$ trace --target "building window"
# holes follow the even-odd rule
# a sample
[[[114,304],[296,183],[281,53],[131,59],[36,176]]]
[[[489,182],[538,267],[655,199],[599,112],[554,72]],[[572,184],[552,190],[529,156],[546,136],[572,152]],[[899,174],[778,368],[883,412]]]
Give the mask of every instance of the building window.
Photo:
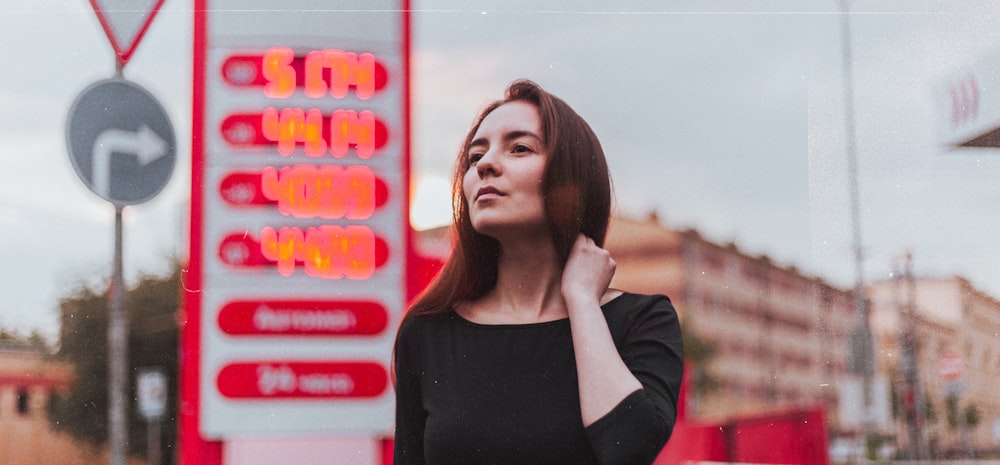
[[[22,388],[18,390],[17,396],[16,403],[17,412],[22,415],[25,415],[29,413],[29,395],[27,389]]]

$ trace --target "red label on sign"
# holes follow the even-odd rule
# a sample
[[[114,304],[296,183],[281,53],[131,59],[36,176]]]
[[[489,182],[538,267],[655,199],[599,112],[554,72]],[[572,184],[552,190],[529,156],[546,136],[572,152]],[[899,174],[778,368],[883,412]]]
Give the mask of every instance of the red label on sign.
[[[236,55],[228,57],[222,65],[222,76],[228,84],[236,86],[249,86],[262,87],[282,81],[281,77],[287,77],[293,87],[307,87],[309,97],[319,98],[327,95],[326,88],[362,88],[360,97],[370,98],[371,94],[385,88],[388,82],[388,73],[383,64],[369,54],[358,55],[335,50],[316,51],[304,56],[294,56],[288,49],[276,48],[263,55]],[[359,67],[363,70],[370,69],[371,81],[365,78],[370,75],[364,72],[358,73]],[[271,77],[265,76],[265,59],[267,59],[267,72]],[[335,97],[340,93],[335,91],[331,96]],[[355,70],[351,74],[352,65]],[[336,66],[339,61],[342,65]],[[307,59],[309,64],[307,71]]]
[[[287,190],[278,191],[286,195],[269,196],[264,192],[263,173],[232,173],[227,175],[219,185],[219,193],[223,200],[229,204],[236,207],[279,205],[286,199],[282,213],[303,217],[339,218],[344,216],[357,215],[355,205],[359,203],[350,200],[359,195],[373,195],[375,208],[385,206],[389,197],[389,189],[387,183],[376,176],[373,180],[373,185],[366,185],[351,184],[348,176],[326,175],[309,176],[310,173],[300,173],[311,168],[291,167],[286,176],[277,176],[275,180],[279,185],[283,181],[288,184]],[[313,167],[322,175],[337,168],[325,169],[321,167]],[[338,201],[342,201],[346,204],[344,208],[332,209],[329,205],[339,206]],[[328,208],[309,207],[314,203],[320,203]],[[307,208],[297,208],[297,204],[304,204]],[[285,169],[274,172],[281,175]],[[345,167],[345,171],[356,167]]]
[[[241,113],[228,115],[221,124],[220,129],[223,139],[232,146],[241,147],[264,146],[278,146],[281,155],[290,156],[297,146],[303,146],[306,155],[315,158],[329,154],[336,158],[342,158],[348,153],[348,149],[353,147],[359,158],[370,158],[376,150],[384,147],[388,140],[388,127],[369,111],[338,110],[326,115],[314,109],[288,108],[281,109],[269,108],[263,112],[251,114]]]
[[[286,336],[291,335],[337,336],[344,335],[378,335],[386,329],[388,322],[388,314],[385,308],[378,303],[365,301],[326,301],[322,300],[276,301],[268,301],[239,301],[226,304],[221,310],[218,316],[219,327],[226,333],[236,335]]]
[[[375,269],[383,266],[389,259],[389,248],[387,242],[379,236],[373,236],[374,242],[329,241],[330,237],[336,234],[324,234],[335,226],[325,228],[308,228],[304,231],[299,228],[267,228],[261,233],[268,236],[259,243],[252,235],[240,232],[227,235],[219,245],[218,258],[227,265],[240,267],[279,266],[282,272],[287,275],[293,271],[296,264],[304,264],[307,272],[315,270],[319,276],[329,278],[342,277],[329,274],[327,265],[332,264],[342,265],[346,261],[369,268],[372,263]],[[335,247],[336,245],[347,246],[347,250]],[[351,278],[358,279],[357,274],[351,274]],[[352,270],[361,267],[353,265]],[[368,229],[362,226],[352,227]]]
[[[374,362],[284,362],[253,362],[229,364],[220,370],[216,382],[219,392],[225,397],[241,399],[338,398],[369,398],[381,395],[388,388],[388,372],[382,365]]]

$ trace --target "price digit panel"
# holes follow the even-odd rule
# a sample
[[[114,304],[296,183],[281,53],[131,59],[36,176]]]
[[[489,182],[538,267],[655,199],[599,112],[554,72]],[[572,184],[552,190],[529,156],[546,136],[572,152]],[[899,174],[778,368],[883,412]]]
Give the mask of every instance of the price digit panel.
[[[408,88],[409,20],[405,1],[315,2],[300,0],[257,8],[257,2],[198,0],[202,21],[196,21],[191,264],[195,268],[193,312],[198,315],[199,429],[205,439],[218,439],[264,433],[386,434],[391,431],[394,403],[390,380],[390,357],[395,330],[405,305],[409,177]]]

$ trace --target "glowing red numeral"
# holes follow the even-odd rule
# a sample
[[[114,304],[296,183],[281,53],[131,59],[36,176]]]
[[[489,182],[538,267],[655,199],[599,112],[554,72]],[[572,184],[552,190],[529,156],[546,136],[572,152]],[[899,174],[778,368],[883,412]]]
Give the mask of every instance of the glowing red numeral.
[[[376,179],[374,173],[370,168],[362,166],[352,166],[344,167],[336,165],[319,166],[311,165],[298,165],[277,170],[273,167],[265,167],[261,173],[261,185],[263,194],[267,199],[278,202],[279,211],[283,214],[303,218],[335,218],[365,219],[370,218],[376,207]]]
[[[306,121],[305,114],[300,108],[286,108],[279,113],[275,108],[267,108],[262,115],[262,132],[267,140],[277,142],[279,151],[283,156],[289,156],[295,151],[296,141],[304,140],[305,131],[304,126]]]
[[[323,97],[329,88],[329,94],[335,98],[346,98],[350,85],[354,86],[356,95],[363,100],[371,99],[375,90],[375,76],[376,62],[373,54],[365,53],[359,55],[338,50],[324,50],[307,53],[305,60],[305,92],[307,96],[315,98]],[[329,87],[323,75],[325,69],[330,69],[330,80]]]
[[[283,275],[288,276],[294,272],[296,256],[302,255],[301,249],[304,244],[303,232],[298,228],[294,228],[284,227],[277,231],[270,227],[266,227],[261,232],[260,239],[262,255],[269,260],[277,262],[278,271]]]
[[[305,151],[308,156],[315,158],[321,157],[326,153],[327,145],[323,137],[322,124],[323,126],[323,116],[319,110],[315,109],[310,109],[306,114],[306,119],[303,129],[302,140],[305,146]]]
[[[304,142],[307,156],[316,158],[324,155],[327,148],[322,129],[323,117],[319,110],[311,109],[307,112],[299,108],[286,108],[280,111],[272,107],[265,110],[261,116],[261,130],[266,140],[278,143],[279,153],[285,156],[293,155],[297,142]],[[330,136],[329,150],[332,155],[338,158],[345,156],[352,145],[359,157],[363,159],[370,158],[374,153],[376,142],[376,119],[371,111],[356,112],[352,110],[337,110],[331,115],[329,124]]]
[[[359,157],[365,159],[370,158],[374,152],[375,144],[375,119],[373,113],[369,111],[363,111],[359,114],[351,110],[336,110],[331,117],[330,126],[331,139],[330,150],[335,157],[340,158],[346,155],[349,145],[354,145]]]
[[[375,268],[375,235],[369,228],[362,226],[346,226],[325,225],[317,228],[309,228],[303,233],[301,229],[293,227],[284,227],[277,231],[270,227],[264,228],[261,232],[261,250],[265,258],[277,262],[278,271],[283,275],[288,276],[294,272],[296,260],[303,262],[306,273],[312,276],[329,279],[367,279],[373,275]]]
[[[294,58],[294,54],[292,50],[288,48],[271,48],[265,54],[262,61],[262,73],[268,82],[265,85],[265,96],[272,98],[287,98],[293,94],[296,86],[296,74],[292,64]]]

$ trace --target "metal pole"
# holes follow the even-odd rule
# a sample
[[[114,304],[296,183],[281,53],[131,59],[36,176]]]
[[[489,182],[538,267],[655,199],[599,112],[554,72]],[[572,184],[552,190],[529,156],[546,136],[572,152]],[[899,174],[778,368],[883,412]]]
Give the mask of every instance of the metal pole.
[[[147,422],[147,465],[160,465],[161,461],[160,446],[161,422],[157,419],[152,419]]]
[[[123,274],[122,213],[124,206],[115,204],[115,243],[111,302],[108,325],[109,397],[108,413],[109,425],[109,465],[126,465],[127,425],[126,405],[127,377],[127,316],[125,310],[125,294]]]
[[[851,340],[856,345],[856,353],[861,355],[857,369],[862,376],[862,382],[864,415],[862,425],[866,448],[874,428],[873,408],[874,353],[867,305],[864,294],[863,255],[860,221],[860,207],[858,179],[858,164],[856,148],[856,131],[855,127],[851,39],[849,19],[849,0],[841,0],[841,20],[845,109],[845,132],[849,185],[849,189],[855,280],[853,292],[855,313],[857,320],[857,337]]]
[[[912,272],[912,256],[908,251],[903,257],[901,279],[904,286],[905,303],[902,307],[901,317],[902,323],[901,359],[905,390],[905,406],[908,437],[908,445],[907,458],[914,460],[921,460],[925,459],[922,432],[922,425],[924,421],[923,394],[920,379],[918,361],[919,350],[916,332],[916,293],[914,278]]]

